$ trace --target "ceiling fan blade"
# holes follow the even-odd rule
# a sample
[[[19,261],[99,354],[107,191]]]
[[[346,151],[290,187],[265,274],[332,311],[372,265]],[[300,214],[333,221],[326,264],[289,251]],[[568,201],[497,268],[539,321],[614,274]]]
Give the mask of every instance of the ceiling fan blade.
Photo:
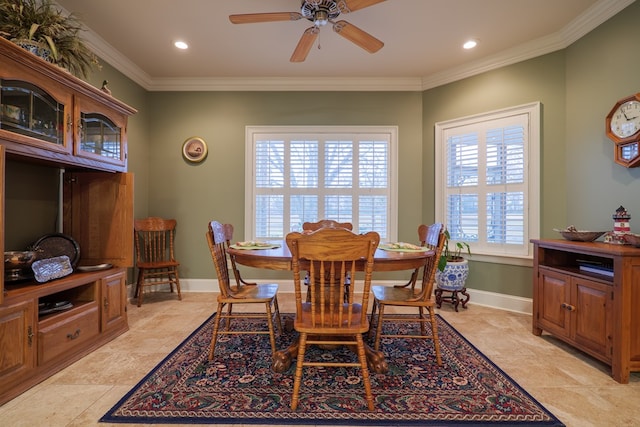
[[[384,43],[376,38],[347,21],[342,20],[334,23],[333,27],[334,31],[343,37],[369,52],[374,53],[381,49],[384,45]]]
[[[337,2],[341,13],[347,13],[351,12],[368,7],[386,0],[340,0]]]
[[[266,22],[289,21],[293,21],[298,20],[304,18],[301,14],[297,12],[276,12],[272,13],[262,13],[244,14],[240,14],[230,15],[229,18],[230,21],[235,24],[254,23]]]
[[[317,26],[312,26],[305,31],[299,41],[290,59],[290,62],[303,62],[306,58],[310,50],[318,36],[320,30]]]

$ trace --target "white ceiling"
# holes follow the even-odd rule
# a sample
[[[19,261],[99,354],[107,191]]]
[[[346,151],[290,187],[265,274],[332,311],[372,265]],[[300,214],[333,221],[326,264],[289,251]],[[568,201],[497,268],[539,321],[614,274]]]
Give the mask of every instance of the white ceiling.
[[[423,90],[506,65],[555,51],[566,47],[629,5],[635,0],[390,0],[339,16],[386,43],[380,51],[370,54],[333,32],[329,25],[323,28],[318,39],[320,48],[314,46],[304,63],[290,63],[289,59],[303,31],[312,24],[306,20],[233,25],[227,17],[231,14],[300,11],[301,0],[55,0],[65,11],[75,13],[89,29],[83,35],[99,56],[146,89],[154,91],[167,90]],[[462,50],[461,45],[468,38],[478,39],[479,46],[471,51]],[[172,46],[176,39],[186,40],[191,48],[187,51],[179,51]]]

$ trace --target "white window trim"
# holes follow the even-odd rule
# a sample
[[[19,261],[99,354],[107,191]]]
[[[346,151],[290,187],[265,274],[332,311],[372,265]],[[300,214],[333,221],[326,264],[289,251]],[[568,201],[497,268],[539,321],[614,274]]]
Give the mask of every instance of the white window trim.
[[[349,133],[356,133],[360,134],[369,133],[388,134],[390,143],[388,164],[389,172],[389,183],[390,187],[389,196],[388,241],[397,241],[398,207],[398,201],[397,197],[398,189],[398,126],[246,126],[245,131],[245,231],[244,240],[251,240],[255,238],[254,222],[255,216],[255,191],[254,187],[255,157],[254,142],[256,134],[315,133],[315,134],[330,133],[342,134]]]
[[[446,184],[445,131],[455,127],[464,126],[514,114],[527,114],[529,118],[529,125],[527,167],[528,172],[527,185],[527,194],[529,206],[529,222],[524,226],[528,228],[527,239],[540,238],[540,152],[541,142],[540,116],[541,102],[535,102],[526,104],[436,123],[435,132],[435,220],[441,222],[445,221],[444,187]],[[518,255],[479,253],[473,251],[470,260],[514,265],[531,266],[533,257],[533,246],[529,241],[527,255]]]

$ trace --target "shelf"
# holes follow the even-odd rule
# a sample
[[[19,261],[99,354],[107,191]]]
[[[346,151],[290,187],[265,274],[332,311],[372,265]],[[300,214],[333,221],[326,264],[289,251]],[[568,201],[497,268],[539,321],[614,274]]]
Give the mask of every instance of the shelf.
[[[0,120],[0,129],[8,130],[9,131],[41,140],[58,145],[62,145],[62,136],[59,136],[54,133],[50,132],[42,132],[38,130],[35,130],[25,125],[17,123],[13,123],[9,120],[4,119]]]
[[[538,268],[543,268],[565,274],[569,274],[573,276],[597,281],[607,285],[613,285],[613,277],[605,275],[594,273],[587,272],[582,270],[578,267],[574,266],[551,266],[540,264]]]
[[[47,319],[61,317],[68,312],[72,313],[82,309],[83,306],[91,303],[95,304],[98,295],[96,282],[93,281],[86,284],[76,287],[53,293],[42,297],[38,299],[38,309],[41,304],[53,311],[43,314],[38,313],[40,323]],[[67,303],[58,308],[49,306],[57,303]]]

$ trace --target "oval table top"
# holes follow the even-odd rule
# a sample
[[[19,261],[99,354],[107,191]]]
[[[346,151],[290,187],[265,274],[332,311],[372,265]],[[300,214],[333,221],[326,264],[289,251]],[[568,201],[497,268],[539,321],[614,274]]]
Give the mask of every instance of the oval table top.
[[[292,256],[284,240],[269,240],[268,243],[272,243],[279,246],[275,248],[263,249],[238,249],[231,247],[228,249],[228,253],[235,258],[236,263],[251,267],[287,271],[292,270]],[[389,251],[378,248],[374,255],[374,271],[392,271],[416,269],[425,265],[427,259],[435,254],[433,250],[404,252],[396,251]]]

